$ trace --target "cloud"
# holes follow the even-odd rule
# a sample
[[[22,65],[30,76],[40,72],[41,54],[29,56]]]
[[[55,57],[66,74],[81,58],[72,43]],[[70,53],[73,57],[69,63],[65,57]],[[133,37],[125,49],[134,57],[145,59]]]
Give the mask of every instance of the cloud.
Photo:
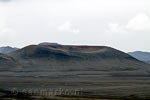
[[[110,23],[109,22],[108,27],[106,31],[106,32],[119,33],[126,33],[132,31],[136,31],[134,32],[141,31],[150,31],[150,16],[147,15],[143,13],[139,13],[141,14],[138,14],[134,17],[130,19],[127,23],[127,24],[112,23]]]
[[[139,31],[145,31],[150,30],[150,16],[147,15],[142,13],[143,14],[139,14],[135,16],[135,17],[130,20],[126,26],[126,27],[128,30]]]
[[[66,21],[66,22],[59,26],[58,29],[60,31],[64,32],[68,32],[75,33],[76,34],[80,32],[80,30],[79,29],[74,27],[69,21]]]

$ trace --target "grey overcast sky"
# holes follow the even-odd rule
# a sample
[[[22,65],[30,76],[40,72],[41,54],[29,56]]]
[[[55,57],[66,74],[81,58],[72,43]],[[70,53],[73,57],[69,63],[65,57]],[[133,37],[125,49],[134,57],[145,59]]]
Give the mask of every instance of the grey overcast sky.
[[[30,44],[36,44],[42,42],[56,42],[62,44],[68,44],[89,45],[99,45],[99,46],[103,45],[110,46],[125,52],[139,50],[146,51],[150,51],[150,0],[0,0],[0,46],[5,46],[9,45],[15,47],[23,47]]]

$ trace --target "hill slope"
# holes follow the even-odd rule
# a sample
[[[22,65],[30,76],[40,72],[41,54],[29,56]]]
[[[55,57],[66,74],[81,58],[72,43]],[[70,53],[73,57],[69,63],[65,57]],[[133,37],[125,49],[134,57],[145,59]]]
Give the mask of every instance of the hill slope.
[[[13,58],[3,54],[0,54],[0,71],[14,71],[18,69],[19,67],[18,62]]]
[[[128,54],[134,57],[139,60],[150,63],[150,52],[144,52],[140,51],[136,51],[134,52],[129,52]]]

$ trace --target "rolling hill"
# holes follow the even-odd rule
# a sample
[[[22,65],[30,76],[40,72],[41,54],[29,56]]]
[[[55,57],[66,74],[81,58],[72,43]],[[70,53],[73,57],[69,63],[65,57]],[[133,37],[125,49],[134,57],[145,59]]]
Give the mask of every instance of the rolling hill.
[[[24,69],[22,70],[30,70],[36,71],[38,70],[43,71],[47,70],[52,71],[73,71],[90,70],[109,71],[117,71],[115,70],[122,71],[127,70],[132,71],[142,69],[149,69],[149,65],[137,60],[134,58],[123,52],[117,50],[110,47],[102,46],[77,46],[55,45],[31,45],[16,51],[8,54],[10,56],[17,60],[18,62],[24,66]]]

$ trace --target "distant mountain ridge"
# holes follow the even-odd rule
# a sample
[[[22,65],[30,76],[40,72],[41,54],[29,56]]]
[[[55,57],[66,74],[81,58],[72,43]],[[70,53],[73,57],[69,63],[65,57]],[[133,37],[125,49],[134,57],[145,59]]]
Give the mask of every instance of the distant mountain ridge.
[[[38,44],[39,45],[59,45],[61,44],[49,42],[43,42]]]
[[[128,54],[139,60],[149,63],[150,63],[150,52],[136,51],[132,52],[128,52]]]
[[[7,46],[3,46],[5,47],[0,47],[0,53],[5,54],[18,50],[19,48]]]

